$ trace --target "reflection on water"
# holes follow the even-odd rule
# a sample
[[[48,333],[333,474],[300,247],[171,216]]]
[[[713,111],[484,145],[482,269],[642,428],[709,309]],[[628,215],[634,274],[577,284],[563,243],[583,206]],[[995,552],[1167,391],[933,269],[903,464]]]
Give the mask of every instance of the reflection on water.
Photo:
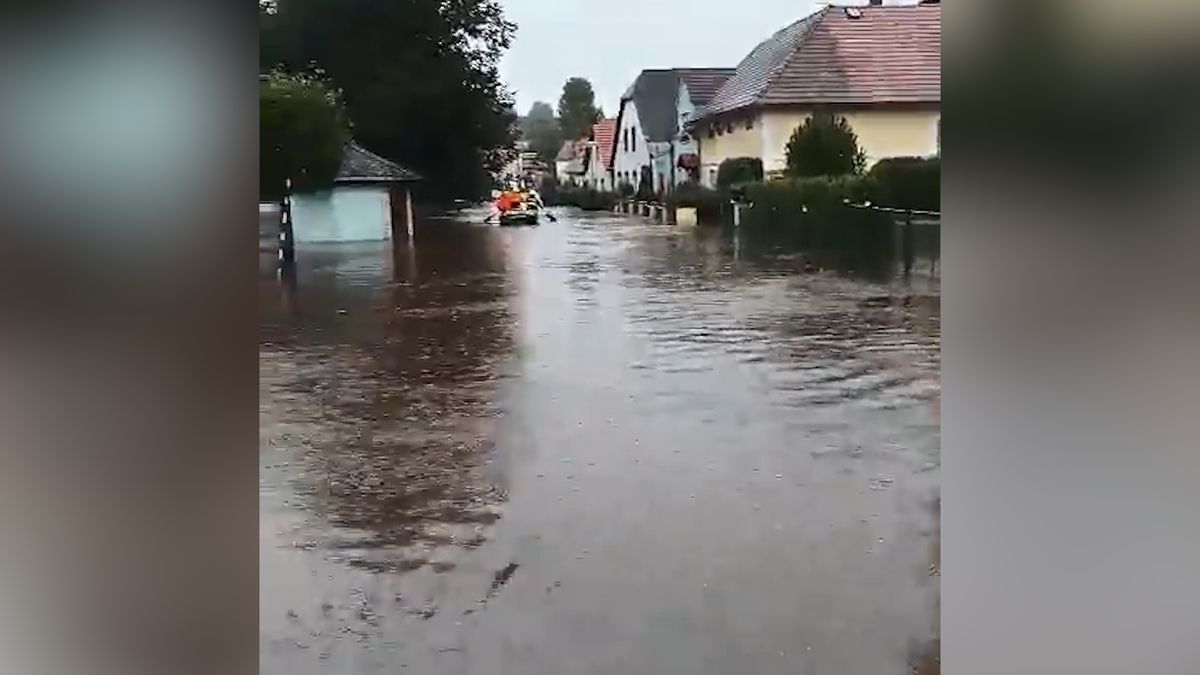
[[[396,255],[385,245],[346,245],[304,251],[293,279],[262,284],[263,325],[260,364],[264,400],[263,425],[271,444],[296,450],[289,460],[301,466],[288,478],[298,500],[334,529],[305,531],[311,545],[337,549],[350,563],[374,569],[411,569],[423,565],[437,544],[477,544],[483,527],[496,520],[504,489],[484,478],[490,426],[496,413],[493,405],[496,363],[512,349],[512,334],[502,262],[484,239],[424,245],[420,256]]]
[[[414,245],[346,245],[300,251],[293,278],[265,275],[260,286],[263,546],[263,672],[582,673],[936,672],[938,435],[940,301],[934,255],[920,255],[906,279],[894,240],[870,255],[815,253],[786,238],[746,230],[679,232],[631,216],[571,213],[537,228],[486,228],[469,211],[459,219],[424,223]]]

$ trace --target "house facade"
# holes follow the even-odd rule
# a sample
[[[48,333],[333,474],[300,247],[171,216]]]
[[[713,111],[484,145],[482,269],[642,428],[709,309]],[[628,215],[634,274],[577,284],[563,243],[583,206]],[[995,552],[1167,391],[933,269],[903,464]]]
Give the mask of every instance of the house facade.
[[[689,127],[693,121],[703,116],[703,112],[717,92],[735,73],[734,68],[694,68],[674,70],[679,78],[676,109],[677,129],[673,141],[674,146],[673,151],[676,185],[689,181],[699,181],[701,164],[699,155],[700,149],[699,141],[689,132]]]
[[[383,241],[395,238],[397,227],[402,234],[411,227],[412,212],[410,186],[420,178],[414,173],[351,142],[347,146],[332,189],[292,195],[293,236],[296,244]]]
[[[614,177],[618,184],[626,183],[636,188],[646,184],[653,193],[662,194],[695,175],[698,165],[699,146],[694,137],[684,127],[709,101],[723,83],[733,75],[733,69],[707,68],[659,69],[643,71],[623,96],[621,101],[613,160]]]
[[[593,126],[590,138],[586,145],[584,185],[600,191],[612,191],[616,189],[612,167],[614,147],[617,125],[617,120],[611,118],[602,120]]]
[[[688,127],[699,143],[701,182],[713,187],[721,161],[739,157],[760,157],[768,176],[786,169],[786,145],[792,133],[816,111],[843,116],[856,133],[868,167],[883,158],[901,156],[928,156],[940,153],[941,10],[938,3],[910,6],[827,7],[776,33],[748,55]]]

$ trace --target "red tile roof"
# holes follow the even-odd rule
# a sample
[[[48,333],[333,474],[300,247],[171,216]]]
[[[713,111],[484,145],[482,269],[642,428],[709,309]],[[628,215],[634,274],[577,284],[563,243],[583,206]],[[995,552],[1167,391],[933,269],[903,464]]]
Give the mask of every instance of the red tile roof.
[[[739,66],[737,73],[719,90],[705,112],[711,115],[753,105],[924,103],[940,103],[941,55],[941,7],[937,4],[909,6],[828,7],[789,26],[758,46]]]
[[[606,167],[610,167],[615,147],[616,129],[616,119],[609,118],[601,120],[593,126],[593,139],[597,144],[600,154],[601,166]]]

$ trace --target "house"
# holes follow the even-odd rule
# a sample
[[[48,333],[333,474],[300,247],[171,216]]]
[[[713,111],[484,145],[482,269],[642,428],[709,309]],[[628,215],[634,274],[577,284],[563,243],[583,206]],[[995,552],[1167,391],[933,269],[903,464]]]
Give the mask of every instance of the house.
[[[677,76],[671,70],[644,70],[621,98],[616,125],[616,135],[612,158],[612,172],[617,185],[628,185],[636,189],[645,184],[652,190],[664,189],[667,183],[662,168],[664,161],[669,169],[671,144],[675,133],[676,98],[679,86]],[[654,165],[659,165],[660,171],[656,174]]]
[[[734,68],[689,68],[674,70],[680,80],[676,108],[678,122],[673,151],[675,174],[674,184],[678,185],[689,180],[698,181],[700,177],[699,142],[687,130],[692,121],[703,116],[705,109],[719,90],[736,72]]]
[[[501,170],[499,178],[503,180],[513,180],[523,178],[528,178],[538,181],[550,170],[538,157],[537,152],[532,150],[528,141],[517,141],[514,158]]]
[[[585,157],[589,140],[585,139],[573,141],[565,141],[556,156],[555,171],[557,179],[561,184],[575,187],[583,184],[586,169],[585,162]]]
[[[293,195],[291,202],[294,241],[299,244],[362,241],[384,241],[395,237],[394,228],[398,227],[403,234],[412,224],[411,194],[409,188],[419,177],[414,172],[369,151],[352,141],[346,147],[332,188],[311,193]]]
[[[868,166],[883,158],[897,156],[927,156],[940,152],[941,11],[939,3],[903,6],[827,7],[794,23],[760,44],[739,65],[734,75],[722,85],[689,129],[699,139],[702,183],[713,185],[721,161],[737,157],[760,157],[768,174],[786,169],[785,147],[793,131],[817,110],[843,115],[856,133]]]
[[[661,193],[684,181],[698,169],[696,141],[684,130],[683,124],[694,117],[697,109],[706,106],[719,87],[734,74],[734,70],[725,68],[691,68],[687,69],[659,69],[643,71],[622,98],[617,123],[617,135],[613,161],[613,171],[618,184],[627,183],[636,188],[646,181],[652,191]],[[680,166],[681,161],[692,168]]]
[[[590,141],[588,142],[585,162],[586,170],[584,181],[587,186],[600,191],[612,191],[616,189],[611,168],[612,159],[617,123],[615,119],[604,119],[593,125]]]

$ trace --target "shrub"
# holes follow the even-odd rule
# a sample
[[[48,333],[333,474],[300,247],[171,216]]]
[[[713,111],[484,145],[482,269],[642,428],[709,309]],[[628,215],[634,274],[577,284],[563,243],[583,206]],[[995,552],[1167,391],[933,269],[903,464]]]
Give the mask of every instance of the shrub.
[[[548,175],[542,178],[539,187],[539,192],[544,203],[548,205],[557,204],[559,199],[560,185],[556,177]]]
[[[556,201],[545,203],[556,205],[574,206],[588,211],[610,210],[615,206],[616,194],[609,192],[602,192],[589,187],[585,188],[563,187],[558,191]]]
[[[746,183],[762,182],[764,176],[762,160],[758,158],[748,157],[726,159],[718,167],[717,183],[720,188],[728,188],[735,185]]]
[[[642,171],[639,178],[639,182],[637,187],[636,194],[637,199],[643,201],[651,201],[655,199],[655,195],[652,183],[651,175],[649,171]]]
[[[829,212],[843,207],[846,200],[858,203],[870,198],[875,190],[872,179],[860,176],[822,176],[806,178],[789,179],[749,185],[746,189],[746,198],[753,206],[748,212],[761,219],[771,212],[787,217],[807,213]]]
[[[874,165],[868,174],[875,187],[872,197],[872,201],[882,206],[905,209],[940,211],[940,158],[901,157],[882,160]]]
[[[770,241],[805,250],[810,260],[821,266],[854,271],[881,277],[885,276],[895,248],[895,226],[891,215],[870,210],[848,208],[844,201],[861,202],[876,190],[873,179],[862,176],[821,177],[789,179],[747,186],[747,197],[753,206],[744,213],[743,223],[748,230]]]
[[[794,131],[786,146],[787,174],[793,177],[831,176],[862,173],[865,163],[865,156],[858,146],[857,136],[844,117],[818,113],[813,115]]]
[[[619,185],[617,191],[618,195],[624,198],[628,198],[634,195],[635,189],[629,182],[622,181]]]
[[[349,141],[349,125],[338,92],[315,75],[290,74],[275,70],[260,82],[260,199],[273,200],[281,198],[285,189],[285,180],[290,178],[296,192],[314,191],[331,186],[341,162],[345,144]]]
[[[677,186],[667,199],[667,208],[672,209],[680,207],[689,207],[697,209],[698,223],[706,225],[719,225],[725,222],[728,211],[726,207],[729,201],[729,195],[728,191],[707,188],[694,181],[688,181]]]

